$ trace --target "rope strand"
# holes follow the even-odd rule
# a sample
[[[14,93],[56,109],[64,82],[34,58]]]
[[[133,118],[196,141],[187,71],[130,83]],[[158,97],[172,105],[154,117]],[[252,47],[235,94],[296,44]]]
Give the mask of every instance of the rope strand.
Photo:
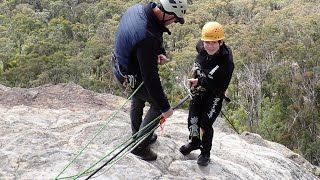
[[[56,180],[75,160],[79,157],[82,153],[92,142],[105,128],[113,119],[125,105],[132,97],[142,86],[144,83],[143,81],[139,86],[126,100],[122,106],[110,116],[109,120],[99,129],[89,141],[76,155],[63,169],[54,179]]]

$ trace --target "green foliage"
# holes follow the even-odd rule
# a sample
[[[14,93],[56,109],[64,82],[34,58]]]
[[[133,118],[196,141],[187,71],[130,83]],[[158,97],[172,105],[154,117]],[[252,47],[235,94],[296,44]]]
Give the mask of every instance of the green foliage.
[[[207,21],[217,21],[224,25],[226,38],[225,42],[232,47],[235,65],[235,71],[228,90],[228,95],[233,101],[225,106],[227,115],[238,130],[258,133],[264,138],[281,143],[304,156],[314,164],[319,164],[320,88],[320,25],[319,2],[310,0],[214,0],[187,0],[190,5],[186,15],[186,21],[184,25],[175,24],[168,26],[173,35],[164,34],[164,41],[170,61],[166,66],[160,67],[160,73],[163,86],[171,104],[175,104],[186,95],[183,81],[191,76],[191,70],[196,54],[195,46],[201,35],[201,28]],[[74,82],[88,89],[105,93],[111,93],[124,96],[115,83],[109,67],[111,54],[113,50],[115,32],[122,13],[133,4],[148,1],[134,0],[83,0],[79,1],[61,0],[55,0],[28,1],[4,0],[0,5],[0,83],[8,86],[33,87],[50,83]],[[184,103],[182,107],[187,108],[189,103]]]

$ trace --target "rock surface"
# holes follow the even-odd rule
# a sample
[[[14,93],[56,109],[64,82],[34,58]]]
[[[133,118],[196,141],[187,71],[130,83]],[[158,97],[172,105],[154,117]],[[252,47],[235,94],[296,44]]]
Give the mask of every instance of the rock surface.
[[[130,102],[122,98],[108,94],[98,94],[84,89],[74,84],[61,84],[57,85],[48,85],[30,89],[10,88],[0,85],[0,179],[12,179],[27,180],[36,179],[43,180],[56,178],[84,146],[89,144],[78,157],[57,179],[61,179],[78,174],[103,157],[128,139],[131,133],[129,115],[129,108]],[[188,140],[187,121],[187,110],[176,110],[173,116],[166,121],[163,130],[157,129],[158,139],[156,143],[152,145],[153,150],[158,153],[158,160],[151,162],[146,162],[129,153],[120,160],[111,166],[107,166],[95,175],[96,179],[179,179],[218,179],[231,180],[246,179],[263,180],[267,179],[306,180],[319,179],[319,167],[313,166],[303,158],[282,145],[262,139],[259,135],[245,132],[240,135],[235,133],[225,125],[224,120],[219,118],[214,125],[215,132],[211,159],[211,163],[206,167],[197,166],[196,159],[200,152],[196,150],[187,156],[183,156],[178,150],[181,145],[185,144]],[[108,156],[93,169],[98,168],[112,156]],[[97,135],[98,130],[102,131]],[[95,136],[94,140],[88,143]],[[78,179],[85,179],[85,176]],[[123,106],[119,112],[118,109]]]

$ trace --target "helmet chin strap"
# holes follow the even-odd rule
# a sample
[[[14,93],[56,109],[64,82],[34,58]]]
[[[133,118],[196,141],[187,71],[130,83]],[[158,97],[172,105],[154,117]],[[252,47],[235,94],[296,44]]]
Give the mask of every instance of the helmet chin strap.
[[[161,22],[163,25],[167,22],[175,18],[176,17],[171,18],[167,20],[165,20],[165,14],[167,14],[162,5],[160,4],[157,5],[157,6],[163,13],[162,19]]]
[[[161,23],[164,25],[165,23],[172,20],[173,19],[175,19],[175,17],[171,18],[167,20],[165,20],[165,14],[167,13],[163,12],[163,15]]]

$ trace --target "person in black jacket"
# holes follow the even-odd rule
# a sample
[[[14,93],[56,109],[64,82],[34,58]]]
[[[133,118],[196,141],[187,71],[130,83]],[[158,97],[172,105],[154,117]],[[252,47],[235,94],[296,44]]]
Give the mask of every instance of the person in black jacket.
[[[195,94],[194,98],[190,101],[188,121],[188,128],[190,133],[189,138],[192,141],[180,148],[180,152],[184,155],[189,154],[192,150],[200,149],[201,153],[197,159],[197,163],[203,166],[207,166],[210,161],[210,152],[212,147],[213,133],[213,129],[212,125],[218,116],[221,110],[224,94],[227,89],[231,79],[234,68],[233,57],[231,50],[224,42],[225,35],[222,25],[217,22],[207,22],[202,29],[202,36],[196,47],[198,54],[195,60],[194,67],[194,73],[192,78],[187,80],[192,90]]]
[[[137,4],[129,8],[123,15],[121,19],[116,33],[113,60],[113,71],[114,75],[122,87],[136,89],[143,81],[143,85],[132,97],[130,115],[131,121],[132,135],[140,137],[144,133],[140,131],[139,136],[136,134],[152,121],[161,115],[165,119],[169,117],[173,114],[173,110],[170,105],[163,90],[158,72],[159,70],[158,65],[162,65],[167,62],[166,52],[163,47],[163,33],[166,32],[170,35],[171,34],[167,26],[175,22],[184,23],[184,18],[187,8],[187,0],[162,0],[157,4],[153,2],[145,4]],[[156,159],[158,155],[149,149],[149,144],[156,141],[157,136],[153,133],[148,137],[133,150],[131,152],[144,160],[151,161]],[[143,110],[147,101],[150,105],[150,108],[143,119]],[[155,122],[154,127],[157,125]]]

